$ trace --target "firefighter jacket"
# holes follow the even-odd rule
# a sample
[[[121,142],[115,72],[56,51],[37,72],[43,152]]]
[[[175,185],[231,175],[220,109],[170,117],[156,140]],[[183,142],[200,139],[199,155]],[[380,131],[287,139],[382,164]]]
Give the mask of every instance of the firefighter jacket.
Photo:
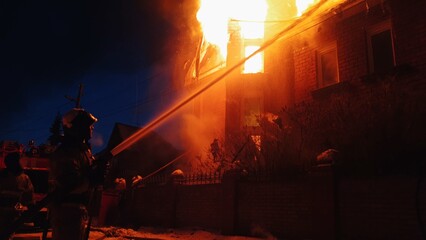
[[[90,181],[91,176],[90,175],[93,158],[92,154],[87,144],[81,143],[62,143],[51,156],[50,161],[49,184],[50,191],[58,190],[63,192],[66,196],[62,196],[61,201],[67,202],[86,203],[91,186]]]

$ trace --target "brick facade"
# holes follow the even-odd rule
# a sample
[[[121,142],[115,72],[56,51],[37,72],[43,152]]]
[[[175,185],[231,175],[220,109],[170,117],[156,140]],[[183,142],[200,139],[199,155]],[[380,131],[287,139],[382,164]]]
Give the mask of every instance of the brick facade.
[[[425,76],[426,68],[426,50],[424,46],[426,41],[426,26],[423,14],[426,9],[424,1],[412,1],[406,4],[395,0],[381,1],[372,0],[368,1],[350,1],[340,6],[333,12],[328,12],[320,16],[313,16],[300,24],[286,35],[265,50],[265,75],[262,79],[263,88],[258,89],[264,96],[264,111],[276,113],[283,107],[306,101],[312,101],[315,91],[322,91],[317,82],[318,64],[316,55],[318,50],[331,43],[335,43],[337,47],[338,75],[341,83],[351,83],[351,89],[356,91],[358,95],[362,96],[363,92],[371,89],[375,85],[368,85],[363,80],[373,77],[369,68],[370,60],[368,56],[368,30],[384,22],[389,22],[391,27],[395,59],[395,68],[385,77],[404,79],[401,87],[424,94],[426,90]],[[241,124],[234,122],[240,112],[229,110],[227,114],[226,126],[238,126]],[[233,93],[242,94],[240,84],[227,85],[228,88],[236,88],[240,91],[228,90],[227,99],[234,100]],[[271,30],[267,30],[267,34],[271,37],[282,29]],[[242,82],[241,77],[234,74],[228,78]],[[331,94],[340,92],[331,89]],[[236,44],[231,42],[230,48]],[[331,86],[336,90],[340,87]]]

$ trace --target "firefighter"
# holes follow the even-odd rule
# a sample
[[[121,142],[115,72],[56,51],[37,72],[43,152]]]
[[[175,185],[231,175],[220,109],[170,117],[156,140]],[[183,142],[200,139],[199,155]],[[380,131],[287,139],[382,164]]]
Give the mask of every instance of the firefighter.
[[[6,155],[4,161],[6,168],[0,172],[0,229],[7,226],[17,219],[22,210],[26,207],[31,207],[34,203],[34,188],[30,178],[24,171],[20,162],[21,156],[19,152],[11,152]]]
[[[55,240],[79,240],[85,238],[85,229],[88,222],[88,206],[93,190],[93,183],[92,179],[94,157],[91,152],[90,146],[88,141],[92,136],[93,129],[97,119],[91,114],[83,109],[75,108],[64,114],[62,119],[63,131],[63,137],[59,146],[51,156],[50,161],[49,186],[51,192],[59,193],[49,205],[48,207],[50,215],[52,231],[52,238]]]

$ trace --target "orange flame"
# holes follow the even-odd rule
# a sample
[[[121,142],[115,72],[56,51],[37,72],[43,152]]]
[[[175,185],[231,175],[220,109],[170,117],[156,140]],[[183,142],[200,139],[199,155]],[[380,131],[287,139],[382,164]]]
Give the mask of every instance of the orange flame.
[[[228,25],[230,21],[236,21],[241,29],[240,33],[243,39],[254,39],[259,40],[258,44],[247,46],[244,50],[245,58],[259,48],[263,41],[265,21],[268,13],[268,5],[267,0],[201,0],[199,9],[197,13],[197,18],[201,25],[205,39],[209,43],[215,45],[219,48],[223,59],[226,59],[227,51],[227,46],[229,38],[228,31]],[[244,73],[254,73],[263,71],[263,52],[255,55],[246,62],[244,66]],[[297,16],[301,15],[308,9],[320,1],[318,0],[294,0],[298,11]]]
[[[319,2],[319,0],[295,0],[296,5],[298,13],[297,12],[297,16],[301,16],[306,10],[315,4]]]
[[[229,39],[228,32],[228,22],[231,20],[239,21],[241,29],[241,33],[244,38],[255,39],[263,38],[264,34],[264,21],[266,17],[268,5],[267,5],[266,0],[201,0],[200,10],[197,13],[197,19],[201,24],[205,38],[208,42],[217,46],[220,48],[222,56],[226,59],[227,49],[227,44]]]

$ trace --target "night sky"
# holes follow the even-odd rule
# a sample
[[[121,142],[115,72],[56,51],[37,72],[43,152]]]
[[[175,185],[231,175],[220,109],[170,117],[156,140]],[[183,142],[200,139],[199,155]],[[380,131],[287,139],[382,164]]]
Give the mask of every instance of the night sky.
[[[94,151],[102,149],[105,145],[115,123],[118,122],[141,126],[155,116],[160,108],[166,105],[167,96],[160,95],[168,89],[171,76],[170,66],[173,65],[173,58],[183,52],[182,46],[191,41],[191,35],[196,27],[194,23],[197,1],[172,0],[100,1],[21,1],[9,0],[0,2],[0,74],[2,89],[0,96],[1,111],[0,126],[0,140],[15,140],[26,145],[31,138],[38,144],[45,143],[50,134],[49,129],[57,113],[63,114],[76,105],[67,96],[76,97],[80,84],[84,85],[81,106],[100,119],[95,126],[95,136],[93,140]]]

